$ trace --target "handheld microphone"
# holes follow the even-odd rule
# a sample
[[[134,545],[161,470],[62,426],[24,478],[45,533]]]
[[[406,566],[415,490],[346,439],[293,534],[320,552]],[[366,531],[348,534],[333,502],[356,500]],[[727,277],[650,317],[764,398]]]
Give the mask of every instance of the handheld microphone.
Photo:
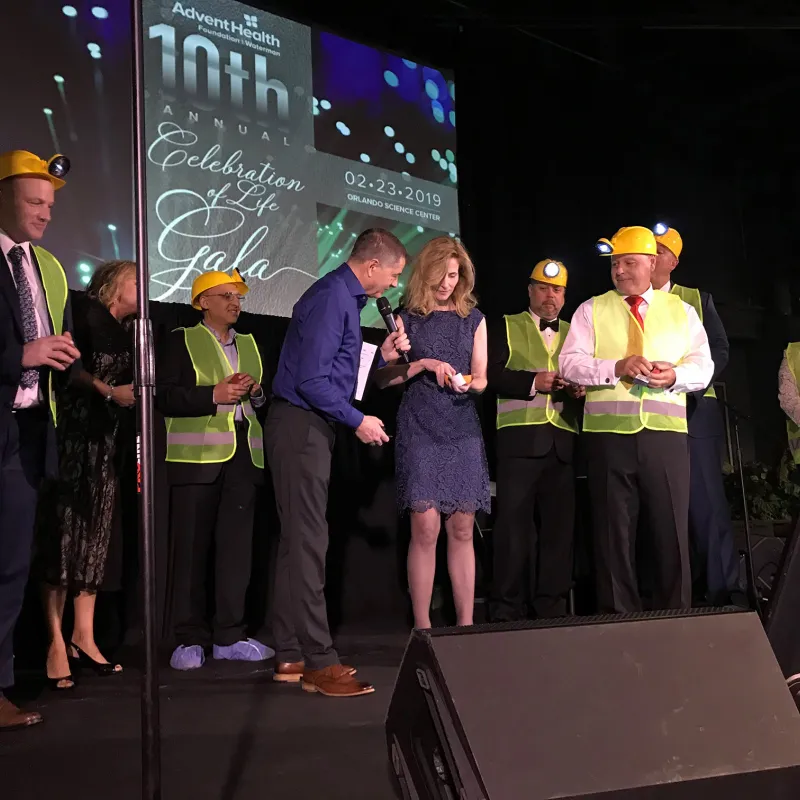
[[[377,308],[389,332],[394,334],[398,329],[389,301],[384,297],[379,297],[376,302]],[[400,352],[400,359],[406,363],[410,363],[407,352]]]

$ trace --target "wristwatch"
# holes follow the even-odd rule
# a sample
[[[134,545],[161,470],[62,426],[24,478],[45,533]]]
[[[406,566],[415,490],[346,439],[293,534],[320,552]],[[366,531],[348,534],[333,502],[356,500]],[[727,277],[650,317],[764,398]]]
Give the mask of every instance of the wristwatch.
[[[105,400],[106,403],[110,403],[112,401],[113,397],[113,388],[115,387],[110,387],[109,390],[108,394],[106,395]]]

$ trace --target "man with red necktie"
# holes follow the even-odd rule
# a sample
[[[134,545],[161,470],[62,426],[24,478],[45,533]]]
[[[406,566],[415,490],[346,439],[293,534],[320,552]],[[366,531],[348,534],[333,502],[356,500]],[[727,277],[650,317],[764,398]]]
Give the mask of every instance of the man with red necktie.
[[[588,456],[588,480],[592,507],[598,604],[601,612],[633,612],[642,610],[636,565],[636,538],[638,522],[656,561],[652,568],[654,609],[687,608],[691,605],[688,538],[689,469],[685,394],[706,388],[714,372],[706,333],[694,309],[675,295],[653,291],[651,284],[658,249],[653,232],[638,226],[620,229],[612,238],[598,241],[598,252],[611,257],[611,276],[615,289],[587,301],[577,308],[558,361],[563,378],[587,387],[583,426]]]

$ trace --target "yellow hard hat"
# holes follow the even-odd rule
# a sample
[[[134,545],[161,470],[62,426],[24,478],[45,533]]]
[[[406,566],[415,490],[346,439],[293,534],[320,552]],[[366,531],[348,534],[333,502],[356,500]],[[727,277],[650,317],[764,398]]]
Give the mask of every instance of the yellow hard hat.
[[[560,262],[549,259],[545,259],[536,264],[530,276],[530,280],[557,286],[567,287],[568,272],[565,266]]]
[[[70,161],[65,156],[58,154],[45,161],[29,151],[15,150],[0,154],[0,180],[18,176],[33,176],[42,178],[50,181],[56,191],[66,184],[63,178],[68,172],[70,168]]]
[[[679,258],[683,246],[682,239],[677,230],[668,226],[664,223],[658,223],[653,230],[657,242],[661,243],[669,249],[677,259]]]
[[[602,238],[596,244],[597,251],[602,255],[607,256],[629,254],[657,255],[657,247],[654,233],[647,228],[640,226],[632,226],[619,229],[610,240]]]
[[[247,294],[249,290],[244,280],[236,268],[230,274],[219,271],[212,271],[204,273],[197,277],[192,284],[191,299],[192,307],[198,310],[202,310],[198,302],[199,296],[208,290],[214,287],[229,284],[234,284],[237,288],[242,296]]]

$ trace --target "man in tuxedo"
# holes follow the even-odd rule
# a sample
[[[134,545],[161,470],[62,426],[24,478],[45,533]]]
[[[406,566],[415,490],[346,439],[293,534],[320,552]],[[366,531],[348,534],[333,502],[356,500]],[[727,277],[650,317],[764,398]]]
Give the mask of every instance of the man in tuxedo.
[[[66,276],[59,262],[47,251],[33,244],[42,238],[50,220],[55,191],[62,187],[70,163],[61,155],[46,162],[28,151],[14,151],[0,154],[0,731],[24,728],[42,721],[41,714],[19,710],[2,692],[13,684],[13,631],[21,608],[29,570],[38,493],[43,476],[56,473],[55,427],[56,420],[55,393],[60,381],[80,356],[70,336],[71,318]]]
[[[497,491],[498,517],[493,533],[494,565],[491,617],[493,621],[513,621],[527,617],[548,618],[564,615],[572,578],[573,533],[575,505],[573,455],[579,412],[577,399],[585,393],[581,387],[566,383],[558,373],[558,358],[570,324],[558,319],[564,304],[568,272],[562,263],[545,259],[535,265],[528,284],[529,309],[519,314],[505,316],[501,325],[489,328],[489,385],[497,394]]]
[[[689,532],[691,546],[698,557],[701,576],[693,581],[711,605],[725,605],[732,602],[741,604],[747,601],[740,589],[738,562],[729,507],[724,489],[722,470],[724,430],[721,414],[713,385],[728,363],[729,345],[725,330],[710,294],[671,282],[671,274],[678,264],[683,245],[682,238],[676,229],[660,224],[654,229],[658,250],[652,284],[654,288],[674,294],[693,307],[706,331],[715,370],[709,387],[687,395],[687,414],[690,460]]]

